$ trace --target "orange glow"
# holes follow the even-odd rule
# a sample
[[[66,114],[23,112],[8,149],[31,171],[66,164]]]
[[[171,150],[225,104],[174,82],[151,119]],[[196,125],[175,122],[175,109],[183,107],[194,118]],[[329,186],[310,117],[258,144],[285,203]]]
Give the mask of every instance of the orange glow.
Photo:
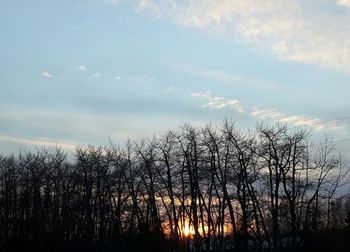
[[[188,218],[187,218],[184,223],[179,223],[179,225],[181,229],[180,231],[182,236],[187,237],[192,237],[195,235],[195,231],[194,227],[190,222]],[[198,231],[199,235],[203,236],[203,230],[206,234],[207,233],[209,228],[208,227],[205,223],[204,226],[201,224],[199,224]]]
[[[190,221],[189,217],[185,217],[185,219],[180,219],[177,226],[180,237],[185,238],[193,238],[195,235],[195,230],[193,225]],[[233,233],[232,232],[232,225],[227,222],[222,226],[223,230],[220,230],[220,227],[216,227],[215,231],[211,228],[210,232],[213,234],[213,232],[217,232],[215,233],[218,234],[222,231],[225,235]],[[171,227],[169,222],[170,221],[166,220],[162,222],[162,226],[164,233],[165,234],[169,236],[171,235],[171,228],[176,228],[175,227],[174,225]],[[209,229],[209,228],[207,224],[202,225],[202,223],[199,223],[198,232],[200,236],[204,236],[204,233],[208,235]]]
[[[195,233],[193,226],[191,225],[190,224],[188,219],[187,218],[184,224],[182,232],[183,232],[183,235],[188,237],[189,236],[193,236]]]

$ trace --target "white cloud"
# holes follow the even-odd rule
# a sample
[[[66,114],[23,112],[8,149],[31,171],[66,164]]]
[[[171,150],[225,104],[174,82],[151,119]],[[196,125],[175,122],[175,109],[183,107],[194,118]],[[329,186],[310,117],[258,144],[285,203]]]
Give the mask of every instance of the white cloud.
[[[198,98],[205,100],[205,104],[201,106],[202,108],[217,109],[233,108],[235,110],[240,113],[244,113],[256,119],[283,123],[300,127],[310,127],[319,130],[325,129],[326,130],[337,130],[346,128],[346,124],[341,123],[338,121],[349,117],[344,117],[336,119],[328,120],[323,120],[319,118],[309,116],[301,115],[289,115],[274,108],[266,109],[259,106],[247,107],[243,105],[241,101],[234,99],[218,96],[213,95],[211,91],[195,92],[191,92],[181,89],[177,89],[170,85],[164,92],[171,92],[177,95],[186,95],[190,94],[191,97]]]
[[[338,0],[337,3],[339,5],[347,7],[350,7],[350,0]]]
[[[305,126],[312,127],[316,129],[330,129],[334,130],[339,129],[346,126],[335,121],[331,122],[327,121],[323,121],[318,118],[309,117],[302,115],[287,115],[279,111],[275,108],[271,109],[263,109],[258,107],[254,107],[250,113],[250,115],[257,119],[266,120],[272,120],[278,122],[290,124],[297,126]]]
[[[263,109],[253,108],[253,111],[249,114],[252,115],[254,117],[261,119],[277,119],[281,117],[283,115],[276,109]]]
[[[93,74],[92,73],[91,78],[98,78],[102,76],[103,75],[99,72],[97,72]]]
[[[201,107],[205,108],[221,109],[225,108],[230,107],[241,113],[245,112],[244,107],[239,100],[216,96],[212,95],[211,91],[207,91],[203,92],[192,92],[191,95],[192,97],[196,97],[204,99],[208,102]]]
[[[176,89],[172,86],[170,86],[164,90],[167,92],[171,92],[175,90]]]
[[[120,0],[105,0],[105,3],[109,5],[116,5],[120,3],[122,1]]]
[[[165,11],[161,9],[159,5],[161,3],[157,3],[151,0],[139,0],[138,3],[137,8],[136,6],[136,11],[140,11],[145,10],[147,11],[158,18],[159,18],[162,16],[162,12]]]
[[[252,48],[269,52],[277,56],[280,60],[284,60],[317,65],[323,67],[339,70],[350,73],[350,32],[349,28],[350,16],[339,15],[335,12],[331,13],[322,12],[321,8],[317,8],[320,3],[316,1],[309,4],[302,0],[267,0],[263,1],[259,0],[194,0],[190,1],[174,0],[140,0],[137,9],[147,11],[158,17],[169,18],[175,23],[183,26],[194,27],[209,33],[224,37],[247,44]],[[336,3],[348,6],[350,0],[340,0]]]
[[[74,150],[77,145],[75,143],[64,141],[59,140],[59,141],[53,139],[47,138],[24,138],[8,136],[0,135],[0,142],[11,142],[19,144],[29,145],[42,146],[57,147],[61,147],[68,150]]]
[[[117,80],[121,80],[121,77],[120,76],[116,76],[115,79]]]
[[[48,78],[52,78],[53,76],[53,75],[46,71],[42,71],[41,74],[41,76]]]
[[[84,72],[88,70],[88,67],[85,65],[80,65],[79,67],[78,65],[78,70],[83,71]]]

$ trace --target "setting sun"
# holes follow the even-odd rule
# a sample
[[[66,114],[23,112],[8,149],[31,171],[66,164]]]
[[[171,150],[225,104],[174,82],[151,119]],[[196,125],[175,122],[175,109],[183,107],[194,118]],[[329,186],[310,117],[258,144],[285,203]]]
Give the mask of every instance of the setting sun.
[[[193,227],[189,222],[187,219],[183,227],[182,231],[183,235],[187,237],[192,236],[195,234],[194,228]]]

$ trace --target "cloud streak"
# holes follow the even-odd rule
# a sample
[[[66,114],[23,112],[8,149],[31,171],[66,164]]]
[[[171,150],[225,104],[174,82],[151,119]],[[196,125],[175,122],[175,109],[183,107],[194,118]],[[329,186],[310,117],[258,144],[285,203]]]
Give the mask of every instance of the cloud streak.
[[[80,65],[79,67],[78,65],[78,70],[85,72],[89,69],[88,68],[86,65]]]
[[[203,92],[190,92],[190,96],[194,98],[198,98],[203,100],[206,102],[201,107],[204,109],[213,109],[220,110],[228,108],[232,108],[236,111],[240,113],[245,114],[259,120],[263,120],[270,121],[292,125],[299,127],[309,127],[313,128],[317,130],[337,130],[344,129],[346,125],[338,122],[338,119],[325,121],[315,117],[307,116],[299,114],[300,115],[292,115],[282,112],[275,108],[271,108],[269,109],[260,107],[260,106],[247,107],[242,104],[242,102],[236,99],[213,95],[211,91],[205,91]],[[182,90],[176,90],[173,86],[169,86],[164,92],[173,92],[179,95],[184,95],[189,93]],[[348,118],[347,116],[342,118]],[[181,91],[179,92],[175,92],[176,91]]]
[[[30,138],[24,138],[8,136],[0,135],[0,142],[9,142],[26,145],[42,146],[55,147],[61,147],[68,150],[73,150],[75,149],[77,145],[73,143],[65,141],[58,141],[53,139],[45,138],[34,138],[36,139]]]
[[[206,91],[204,92],[192,92],[191,95],[193,97],[197,97],[206,100],[206,103],[201,107],[206,108],[219,109],[228,108],[232,108],[238,112],[240,113],[244,113],[245,112],[244,107],[239,100],[226,98],[225,97],[215,96],[210,92],[212,91]]]
[[[336,121],[322,121],[321,119],[317,118],[310,117],[302,115],[287,115],[279,111],[275,108],[270,109],[266,109],[257,107],[254,107],[249,114],[255,118],[263,120],[271,120],[277,122],[284,123],[296,126],[305,126],[314,128],[319,130],[324,129],[338,130],[346,126]]]
[[[123,0],[104,0],[104,3],[107,5],[111,5],[115,6],[120,4]]]
[[[339,5],[346,7],[350,7],[350,0],[338,0],[337,3]]]
[[[103,75],[99,72],[95,72],[97,73],[93,73],[91,76],[91,78],[99,78]]]
[[[52,78],[53,76],[53,75],[46,71],[42,71],[41,73],[41,77],[42,76],[46,78]]]
[[[138,10],[144,10],[159,18],[167,18],[179,25],[189,27],[194,27],[206,32],[241,42],[259,50],[270,52],[281,60],[297,62],[316,65],[327,68],[339,70],[350,73],[350,32],[347,28],[350,21],[350,17],[334,14],[323,13],[315,8],[311,9],[303,0],[268,0],[264,1],[256,0],[223,0],[219,1],[211,0],[195,0],[191,1],[169,0],[139,0]],[[338,0],[337,4],[350,7],[350,0]]]

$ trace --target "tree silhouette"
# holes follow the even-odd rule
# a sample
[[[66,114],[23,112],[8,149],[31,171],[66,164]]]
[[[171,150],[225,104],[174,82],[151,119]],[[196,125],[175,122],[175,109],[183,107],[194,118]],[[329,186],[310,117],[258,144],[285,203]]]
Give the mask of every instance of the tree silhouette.
[[[337,189],[347,182],[347,170],[341,156],[335,154],[333,142],[327,137],[319,144],[311,144],[310,131],[298,128],[289,128],[285,125],[268,126],[260,124],[255,132],[245,133],[237,129],[232,121],[225,121],[221,127],[206,126],[202,128],[184,125],[157,138],[135,142],[129,141],[123,146],[118,145],[77,147],[72,158],[59,148],[51,149],[44,148],[18,155],[0,156],[0,249],[4,251],[22,250],[45,251],[51,250],[122,251],[221,251],[232,250],[239,251],[290,250],[294,251],[318,245],[313,236],[338,232],[340,238],[343,230],[349,227],[350,211],[349,196],[339,194]]]

